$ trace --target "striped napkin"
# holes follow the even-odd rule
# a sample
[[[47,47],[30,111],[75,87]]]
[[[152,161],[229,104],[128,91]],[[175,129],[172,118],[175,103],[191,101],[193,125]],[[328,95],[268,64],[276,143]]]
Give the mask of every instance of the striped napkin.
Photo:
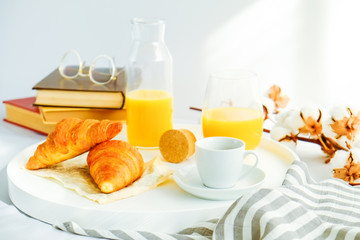
[[[347,183],[339,179],[328,179],[318,183],[313,180],[310,176],[306,164],[300,161],[295,161],[289,169],[286,175],[282,187],[275,189],[261,189],[254,193],[245,195],[236,201],[228,210],[218,223],[214,231],[213,240],[225,239],[275,239],[279,240],[300,239],[360,239],[360,189],[351,186]]]
[[[192,227],[184,229],[181,232],[172,234],[157,232],[137,231],[116,229],[112,230],[89,229],[83,228],[74,222],[66,222],[60,225],[55,225],[53,226],[61,230],[80,235],[102,238],[109,239],[136,240],[208,240],[212,239],[213,230],[215,227],[218,219],[214,219],[204,222],[202,222]]]
[[[310,176],[306,164],[301,161],[295,161],[288,170],[282,186],[275,189],[261,189],[243,196],[235,201],[221,218],[204,222],[175,234],[121,230],[107,230],[85,229],[73,222],[69,222],[55,226],[62,230],[82,235],[112,239],[129,239],[158,240],[167,239],[172,240],[191,239],[195,240],[208,239],[220,240],[243,239],[277,239],[281,240],[306,239],[360,239],[360,188],[353,187],[340,179],[330,179],[317,183]]]

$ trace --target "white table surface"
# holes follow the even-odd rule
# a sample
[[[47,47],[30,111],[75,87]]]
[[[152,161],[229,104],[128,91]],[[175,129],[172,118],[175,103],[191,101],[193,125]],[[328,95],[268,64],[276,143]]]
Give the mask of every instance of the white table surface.
[[[18,152],[28,146],[39,142],[45,140],[45,136],[10,124],[0,120],[0,239],[29,239],[46,240],[50,239],[54,240],[61,239],[99,239],[80,236],[61,231],[48,224],[30,217],[22,213],[14,206],[9,197],[8,192],[6,166]],[[309,143],[300,142],[294,151],[297,153],[300,159],[308,163],[311,174],[315,180],[319,180],[331,177],[331,171],[330,166],[324,163],[324,156],[321,151],[319,146]],[[220,216],[213,216],[215,218]]]

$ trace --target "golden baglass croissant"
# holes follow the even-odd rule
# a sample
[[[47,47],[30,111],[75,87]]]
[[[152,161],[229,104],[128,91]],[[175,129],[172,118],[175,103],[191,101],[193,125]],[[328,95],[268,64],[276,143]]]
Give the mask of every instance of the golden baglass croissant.
[[[91,149],[88,155],[87,160],[91,176],[102,192],[109,193],[122,189],[136,180],[141,177],[144,171],[144,162],[141,154],[135,147],[125,141],[117,140],[111,140],[100,144]]]
[[[89,150],[97,144],[111,139],[117,135],[122,129],[122,125],[120,122],[116,122],[105,120],[100,121],[92,119],[83,120],[76,118],[68,118],[59,122],[56,126],[54,131],[49,134],[45,142],[38,146],[33,156],[28,161],[26,165],[26,169],[33,170],[46,167],[63,161],[72,158]]]

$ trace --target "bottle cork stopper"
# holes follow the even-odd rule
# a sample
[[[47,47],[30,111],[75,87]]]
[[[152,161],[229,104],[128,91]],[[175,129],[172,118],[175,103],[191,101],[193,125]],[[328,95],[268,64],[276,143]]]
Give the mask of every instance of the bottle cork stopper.
[[[186,129],[172,129],[167,131],[161,136],[159,144],[159,148],[162,155],[165,160],[172,163],[179,163],[187,159],[194,154],[195,150],[195,144],[196,138],[192,132]]]

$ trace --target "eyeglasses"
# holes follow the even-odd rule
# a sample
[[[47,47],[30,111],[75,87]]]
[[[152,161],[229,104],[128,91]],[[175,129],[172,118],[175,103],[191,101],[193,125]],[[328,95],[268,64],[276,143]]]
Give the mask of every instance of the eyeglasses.
[[[65,78],[69,79],[73,79],[79,76],[85,77],[88,76],[91,81],[96,84],[104,85],[116,79],[116,74],[117,76],[115,64],[113,59],[106,55],[100,55],[95,58],[90,65],[87,74],[85,71],[85,64],[82,60],[79,53],[75,50],[68,50],[64,55],[61,60],[61,62],[58,68],[60,75]]]

